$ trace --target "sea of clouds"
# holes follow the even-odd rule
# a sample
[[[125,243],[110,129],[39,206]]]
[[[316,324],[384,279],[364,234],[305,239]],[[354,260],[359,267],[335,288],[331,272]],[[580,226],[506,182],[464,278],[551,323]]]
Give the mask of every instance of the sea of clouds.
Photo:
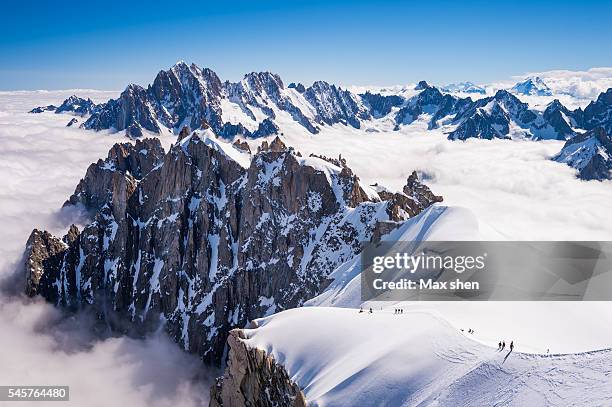
[[[490,240],[612,240],[612,213],[609,209],[612,201],[612,181],[582,181],[577,179],[575,169],[549,159],[563,147],[563,141],[488,140],[448,141],[442,131],[426,131],[426,122],[414,124],[400,131],[365,132],[341,126],[327,127],[318,135],[312,136],[303,132],[285,132],[286,141],[304,154],[315,153],[335,157],[341,155],[365,184],[380,183],[395,190],[401,190],[412,170],[420,172],[434,193],[443,195],[445,205],[464,207],[472,212],[478,221],[482,238]]]

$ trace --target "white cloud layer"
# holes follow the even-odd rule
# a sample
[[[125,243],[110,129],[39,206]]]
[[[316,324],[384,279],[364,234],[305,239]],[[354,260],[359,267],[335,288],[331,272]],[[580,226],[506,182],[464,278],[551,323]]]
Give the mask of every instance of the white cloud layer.
[[[592,68],[586,71],[556,70],[530,73],[524,76],[540,76],[551,89],[556,93],[562,93],[569,94],[581,99],[596,99],[599,94],[612,87],[612,68],[602,67],[598,68]]]
[[[485,239],[522,240],[612,240],[612,212],[609,207],[612,200],[612,181],[580,181],[571,167],[549,159],[562,148],[563,142],[553,141],[543,142],[494,140],[471,140],[464,142],[451,142],[439,131],[426,131],[426,125],[419,123],[397,132],[372,133],[340,126],[328,127],[320,134],[312,136],[303,131],[285,132],[288,142],[304,153],[317,153],[336,157],[340,154],[347,159],[348,164],[366,183],[380,182],[395,189],[401,189],[412,170],[422,171],[431,178],[426,181],[435,193],[443,195],[445,204],[464,207],[474,212],[479,222],[481,234]]]

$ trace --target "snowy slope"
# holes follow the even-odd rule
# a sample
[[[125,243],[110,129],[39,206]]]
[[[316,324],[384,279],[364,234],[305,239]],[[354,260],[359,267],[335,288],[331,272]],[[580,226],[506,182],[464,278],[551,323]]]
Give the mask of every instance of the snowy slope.
[[[395,316],[392,311],[359,312],[353,309],[323,308],[302,308],[288,311],[255,321],[256,328],[246,330],[248,345],[268,351],[285,366],[289,374],[303,389],[307,400],[315,406],[485,406],[600,405],[610,398],[612,352],[608,350],[574,355],[537,355],[522,353],[520,345],[509,355],[507,349],[501,352],[476,342],[435,314],[426,312],[408,312]]]
[[[391,233],[382,237],[381,241],[446,240],[479,240],[478,225],[476,218],[469,210],[462,208],[450,208],[436,204],[426,210],[417,216],[407,221]],[[329,306],[358,308],[361,304],[361,284],[360,275],[361,269],[360,256],[356,257],[340,266],[328,277],[334,281],[323,293],[307,302],[306,306]]]
[[[476,330],[475,339],[490,346],[495,346],[499,339],[499,335],[511,336],[520,342],[523,349],[537,353],[546,353],[547,349],[557,352],[582,352],[610,347],[612,343],[612,305],[606,302],[489,302],[485,303],[465,302],[377,302],[361,303],[361,259],[357,256],[350,261],[338,267],[330,277],[333,281],[323,293],[307,302],[305,306],[342,307],[357,309],[361,306],[390,310],[399,307],[412,310],[421,310],[441,315],[456,328],[470,327]],[[439,240],[480,240],[482,236],[475,213],[463,208],[435,205],[414,218],[407,221],[399,228],[382,238],[383,241]]]

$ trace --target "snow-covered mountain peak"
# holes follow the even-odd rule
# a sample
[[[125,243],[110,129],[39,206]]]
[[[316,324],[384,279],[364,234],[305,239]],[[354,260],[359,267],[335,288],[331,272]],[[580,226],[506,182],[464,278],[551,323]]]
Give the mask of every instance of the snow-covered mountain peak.
[[[578,132],[603,127],[608,133],[612,133],[612,87],[583,109],[570,110],[558,100],[550,101],[550,89],[540,75],[532,75],[510,89],[491,87],[486,89],[498,89],[492,96],[482,95],[483,89],[468,81],[440,89],[422,80],[415,86],[383,87],[361,92],[355,87],[347,89],[323,80],[316,80],[309,88],[301,84],[294,84],[286,87],[281,77],[271,72],[249,72],[239,82],[222,81],[214,71],[180,61],[169,69],[160,71],[150,86],[129,85],[119,98],[100,104],[74,97],[68,98],[60,108],[50,105],[32,109],[32,113],[40,113],[48,111],[71,112],[88,117],[80,127],[94,130],[111,129],[122,131],[132,137],[140,137],[146,132],[179,134],[184,127],[191,131],[209,127],[218,137],[226,139],[267,137],[295,129],[295,124],[312,134],[319,133],[324,126],[342,125],[361,130],[364,124],[367,131],[399,130],[406,126],[427,124],[427,130],[442,128],[452,141],[471,138],[515,138],[568,140]],[[568,95],[560,95],[564,104]]]
[[[468,81],[466,82],[452,83],[447,85],[442,88],[443,91],[449,93],[464,93],[477,94],[481,94],[483,95],[487,93],[485,88]]]
[[[536,96],[552,96],[552,91],[547,85],[538,75],[534,77],[530,77],[523,81],[516,84],[512,87],[512,91],[518,94]]]
[[[266,71],[264,72],[252,72],[245,75],[242,82],[247,84],[250,88],[255,90],[260,93],[264,90],[272,89],[276,92],[280,89],[284,89],[284,85],[282,80],[279,75]]]
[[[569,165],[578,170],[578,176],[582,179],[589,180],[598,179],[596,180],[612,179],[612,137],[603,127],[598,127],[579,135],[567,141],[560,153],[553,160]]]

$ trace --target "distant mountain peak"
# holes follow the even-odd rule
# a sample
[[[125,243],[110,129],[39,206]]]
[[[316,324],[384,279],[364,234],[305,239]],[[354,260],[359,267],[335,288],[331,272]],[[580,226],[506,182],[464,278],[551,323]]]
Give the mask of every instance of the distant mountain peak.
[[[419,81],[417,85],[416,85],[414,89],[417,90],[424,90],[431,87],[425,80],[420,80],[422,81]]]
[[[466,81],[468,82],[451,83],[442,88],[443,91],[450,93],[465,93],[482,94],[486,94],[486,90],[485,88],[475,84],[472,82]]]
[[[179,60],[169,69],[173,69],[175,68],[180,69],[189,68],[189,65],[183,60]],[[193,63],[192,66],[194,65]]]
[[[552,91],[544,81],[538,76],[530,77],[525,80],[514,85],[511,90],[518,94],[534,96],[552,96]]]

